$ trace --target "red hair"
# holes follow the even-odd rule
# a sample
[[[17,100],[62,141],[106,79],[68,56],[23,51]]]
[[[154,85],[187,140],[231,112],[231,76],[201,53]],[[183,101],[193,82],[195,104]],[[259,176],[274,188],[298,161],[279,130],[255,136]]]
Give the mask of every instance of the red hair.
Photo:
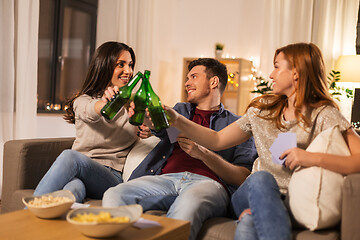
[[[335,103],[328,90],[328,86],[325,73],[325,69],[322,54],[319,48],[314,43],[295,43],[280,48],[275,51],[274,62],[279,53],[283,53],[289,64],[289,69],[296,69],[298,76],[298,83],[295,92],[296,95],[294,104],[295,110],[295,117],[300,122],[304,122],[305,126],[310,126],[310,119],[301,113],[302,106],[306,106],[307,109],[314,108],[324,105],[331,105],[338,108],[337,104]],[[269,114],[265,116],[261,116],[262,118],[275,121],[277,127],[280,129],[284,127],[281,122],[282,114],[288,103],[287,96],[283,95],[268,94],[256,98],[250,103],[248,107],[255,107],[261,110],[270,110]]]

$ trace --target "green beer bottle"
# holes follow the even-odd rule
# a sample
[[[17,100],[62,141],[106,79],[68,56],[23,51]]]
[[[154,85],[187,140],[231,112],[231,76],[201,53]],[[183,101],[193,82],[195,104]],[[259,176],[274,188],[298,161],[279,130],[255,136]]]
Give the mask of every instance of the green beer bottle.
[[[165,128],[168,128],[169,126],[168,120],[167,120],[164,109],[163,110],[161,102],[160,100],[153,90],[149,81],[150,73],[150,71],[146,70],[145,70],[144,74],[143,83],[145,84],[148,100],[148,108],[150,115],[151,118],[154,125],[155,131],[159,131]]]
[[[142,124],[144,119],[145,113],[145,111],[148,106],[148,100],[145,85],[144,79],[146,76],[146,74],[143,78],[142,83],[140,87],[136,93],[134,97],[133,101],[135,105],[134,114],[129,120],[129,121],[132,125],[136,125],[138,126]]]
[[[128,84],[124,86],[119,89],[118,93],[116,93],[111,101],[110,101],[102,108],[100,112],[101,112],[102,116],[109,120],[112,120],[124,104],[130,99],[132,91],[135,86],[142,77],[143,76],[141,72],[139,71],[128,83]]]

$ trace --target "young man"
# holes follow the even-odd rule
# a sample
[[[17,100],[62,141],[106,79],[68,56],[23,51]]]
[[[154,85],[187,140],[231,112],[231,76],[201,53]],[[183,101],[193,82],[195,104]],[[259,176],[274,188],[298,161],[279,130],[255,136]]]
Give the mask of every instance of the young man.
[[[246,178],[250,173],[253,162],[257,155],[254,143],[252,138],[243,144],[216,153],[199,145],[180,134],[176,143],[171,144],[166,130],[156,134],[161,140],[132,174],[129,182],[121,184],[106,191],[103,198],[103,207],[112,207],[133,204],[141,204],[144,210],[167,210],[167,217],[191,221],[191,228],[190,239],[195,239],[204,221],[209,218],[226,214],[230,195]],[[204,58],[191,62],[188,67],[189,71],[185,85],[188,95],[187,99],[189,103],[177,103],[174,108],[179,113],[197,123],[218,131],[240,118],[226,110],[220,102],[221,96],[226,87],[227,79],[227,70],[225,65],[214,59]]]

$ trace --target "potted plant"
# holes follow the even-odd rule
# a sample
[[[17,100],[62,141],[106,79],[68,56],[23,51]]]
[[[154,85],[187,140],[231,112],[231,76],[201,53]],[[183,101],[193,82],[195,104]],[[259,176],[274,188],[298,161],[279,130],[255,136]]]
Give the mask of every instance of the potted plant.
[[[218,58],[222,58],[223,51],[224,45],[225,44],[220,43],[216,43],[215,46],[215,57]]]

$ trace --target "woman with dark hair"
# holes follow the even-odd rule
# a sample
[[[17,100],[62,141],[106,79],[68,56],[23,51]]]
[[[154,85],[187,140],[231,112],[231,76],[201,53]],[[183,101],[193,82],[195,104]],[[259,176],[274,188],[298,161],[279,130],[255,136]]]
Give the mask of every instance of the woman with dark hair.
[[[86,78],[81,91],[67,102],[68,109],[64,119],[70,123],[75,123],[76,137],[71,150],[66,150],[61,153],[35,189],[34,196],[64,189],[70,190],[75,196],[77,202],[82,202],[85,197],[100,199],[108,188],[123,182],[122,177],[122,172],[127,155],[133,145],[137,140],[137,135],[143,138],[150,136],[150,130],[143,126],[139,129],[129,123],[127,110],[124,106],[115,117],[110,121],[101,116],[100,111],[105,104],[113,97],[120,87],[125,86],[132,77],[135,63],[135,55],[133,49],[123,43],[113,42],[107,42],[98,47],[92,58]]]
[[[253,136],[259,157],[254,163],[252,172],[249,176],[233,195],[231,200],[233,209],[236,215],[240,220],[237,226],[235,239],[247,240],[252,239],[291,239],[291,225],[289,216],[283,200],[287,193],[292,171],[299,166],[305,167],[316,166],[346,175],[351,173],[360,172],[360,138],[356,133],[349,122],[343,117],[328,91],[327,83],[322,55],[320,49],[312,43],[296,43],[277,49],[274,58],[274,69],[270,76],[273,81],[273,94],[260,96],[252,101],[243,117],[218,132],[200,126],[186,119],[170,108],[166,107],[171,119],[171,123],[191,139],[207,148],[217,151],[228,148],[241,143]],[[324,153],[317,153],[305,151],[313,139],[322,132],[337,125],[343,135],[351,154],[350,156],[341,156]],[[297,147],[291,148],[283,152],[279,159],[286,159],[284,165],[274,164],[269,150],[279,133],[291,132],[296,134]]]

